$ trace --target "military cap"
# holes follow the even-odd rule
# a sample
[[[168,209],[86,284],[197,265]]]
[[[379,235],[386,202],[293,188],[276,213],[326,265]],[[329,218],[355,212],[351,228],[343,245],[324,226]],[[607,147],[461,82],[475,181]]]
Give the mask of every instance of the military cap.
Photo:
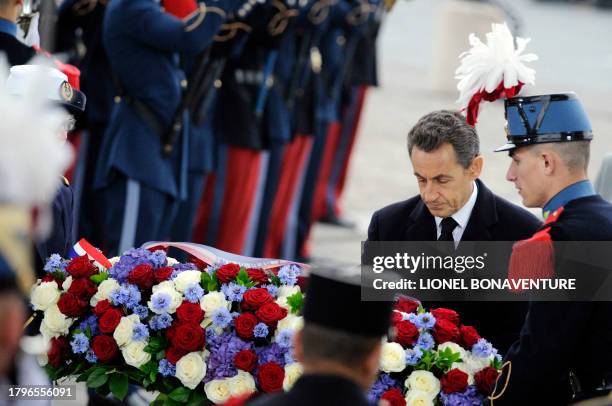
[[[370,301],[361,301],[361,288],[358,275],[353,278],[349,278],[336,272],[332,269],[314,269],[309,277],[304,310],[304,319],[306,323],[311,323],[331,329],[366,337],[381,337],[388,332],[392,307],[392,302]]]
[[[522,146],[543,143],[580,141],[585,140],[592,140],[593,136],[590,122],[582,104],[574,92],[567,93],[507,98],[505,102],[505,107],[507,143],[494,152],[507,151]]]

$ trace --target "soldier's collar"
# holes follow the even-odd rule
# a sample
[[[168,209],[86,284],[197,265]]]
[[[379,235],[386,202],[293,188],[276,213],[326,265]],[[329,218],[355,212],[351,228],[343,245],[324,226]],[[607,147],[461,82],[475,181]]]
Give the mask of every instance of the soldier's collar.
[[[565,206],[568,202],[580,198],[595,195],[595,191],[590,181],[588,180],[584,180],[575,183],[562,190],[553,197],[543,208],[543,218],[546,220],[550,214],[554,212],[561,207]]]
[[[17,35],[17,25],[14,23],[6,19],[0,17],[0,32],[5,33],[14,37],[18,36]]]

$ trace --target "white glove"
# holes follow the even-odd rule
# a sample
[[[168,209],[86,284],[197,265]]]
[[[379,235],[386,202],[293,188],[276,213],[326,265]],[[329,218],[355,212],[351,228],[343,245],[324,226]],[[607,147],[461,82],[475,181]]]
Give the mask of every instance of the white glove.
[[[18,23],[17,27],[17,38],[23,43],[28,46],[40,46],[39,24],[39,20],[40,14],[37,12],[32,14],[32,16],[29,27],[28,32],[25,34]]]

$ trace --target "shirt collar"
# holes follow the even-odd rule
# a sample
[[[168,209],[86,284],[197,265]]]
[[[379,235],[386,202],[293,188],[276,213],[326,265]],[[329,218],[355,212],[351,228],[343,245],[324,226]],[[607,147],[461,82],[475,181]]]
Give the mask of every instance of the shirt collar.
[[[595,195],[594,188],[589,180],[583,180],[568,186],[556,194],[543,208],[543,217],[545,219],[553,212],[573,200],[584,197]]]
[[[5,33],[14,37],[18,36],[17,35],[17,25],[14,23],[8,20],[1,18],[0,19],[0,32]]]
[[[458,227],[465,229],[469,220],[477,199],[478,190],[476,182],[473,182],[473,190],[471,195],[467,202],[464,205],[464,206],[451,216],[458,224]],[[435,217],[436,226],[440,227],[440,224],[443,218],[439,217]]]

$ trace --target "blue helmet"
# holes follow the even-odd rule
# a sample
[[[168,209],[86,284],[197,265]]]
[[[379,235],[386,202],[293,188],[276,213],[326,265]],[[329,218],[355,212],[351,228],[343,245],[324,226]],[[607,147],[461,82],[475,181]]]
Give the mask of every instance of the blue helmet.
[[[569,93],[510,98],[505,100],[505,107],[507,143],[503,146],[495,150],[495,152],[511,150],[521,146],[543,143],[592,140],[593,136],[590,123],[582,104],[574,92]]]

